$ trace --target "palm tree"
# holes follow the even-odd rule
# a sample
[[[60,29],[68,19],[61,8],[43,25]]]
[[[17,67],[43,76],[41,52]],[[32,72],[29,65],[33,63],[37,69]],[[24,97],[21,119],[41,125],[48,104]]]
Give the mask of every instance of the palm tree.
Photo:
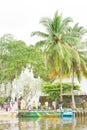
[[[31,33],[32,36],[36,35],[41,37],[44,39],[36,43],[36,45],[41,47],[42,45],[45,53],[46,63],[48,67],[49,68],[51,73],[53,73],[59,77],[60,81],[60,101],[62,101],[62,80],[64,73],[65,75],[68,69],[68,73],[70,73],[72,64],[72,62],[73,56],[77,62],[75,62],[80,64],[80,60],[77,60],[80,58],[77,58],[78,56],[74,47],[78,42],[79,44],[79,38],[77,32],[77,30],[73,29],[72,31],[72,29],[69,25],[72,21],[73,20],[69,17],[68,17],[64,19],[63,20],[62,15],[58,15],[58,12],[56,12],[53,19],[47,18],[42,18],[40,22],[41,24],[45,26],[46,30],[45,34],[44,32],[36,31]],[[76,56],[75,58],[74,54],[75,52]],[[71,52],[72,50],[72,54]]]
[[[40,22],[40,23],[46,27],[46,29],[47,33],[42,32],[38,31],[32,33],[32,36],[37,35],[44,38],[44,40],[38,42],[38,46],[40,43],[40,46],[43,45],[45,49],[45,53],[46,59],[48,66],[49,67],[51,72],[55,71],[56,73],[60,78],[60,101],[62,101],[62,74],[63,62],[65,62],[69,68],[70,68],[70,67],[66,60],[67,59],[69,58],[69,60],[71,56],[68,52],[68,50],[66,50],[66,44],[64,38],[65,40],[66,31],[67,33],[69,23],[73,21],[72,20],[70,17],[63,19],[62,20],[62,15],[58,15],[58,12],[56,12],[53,19],[47,18],[42,18]],[[69,62],[71,62],[70,59]],[[66,52],[66,56],[65,54]],[[59,76],[58,74],[59,72]]]
[[[72,69],[71,73],[72,71],[72,89],[71,87],[72,97],[73,107],[76,108],[74,96],[73,90],[74,86],[74,79],[76,76],[79,82],[81,81],[81,77],[83,76],[87,78],[87,58],[85,54],[84,52],[84,54],[81,52],[82,53],[78,52],[80,63],[78,64],[79,63],[75,63],[77,62],[73,59],[71,70]],[[86,51],[86,53],[87,53],[87,52]]]
[[[73,90],[74,86],[74,77],[78,77],[77,78],[80,83],[81,77],[81,76],[85,76],[87,79],[87,66],[86,68],[87,62],[87,53],[86,55],[87,52],[80,51],[83,47],[83,50],[86,46],[85,42],[83,42],[83,37],[87,32],[87,30],[82,27],[79,27],[78,24],[75,24],[73,28],[71,29],[70,30],[70,34],[74,34],[73,35],[75,38],[75,44],[73,44],[74,49],[75,47],[76,53],[77,54],[73,53],[72,52],[74,51],[71,51],[72,55],[73,55],[72,64],[71,68],[72,76],[72,87],[71,91],[72,93],[72,97],[73,107],[75,108],[76,107],[75,102]]]

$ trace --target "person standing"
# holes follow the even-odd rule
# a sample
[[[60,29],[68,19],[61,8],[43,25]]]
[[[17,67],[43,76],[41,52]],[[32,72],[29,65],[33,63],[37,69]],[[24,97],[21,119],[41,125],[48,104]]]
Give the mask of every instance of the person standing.
[[[83,111],[86,107],[86,100],[84,99],[82,103],[83,105]]]
[[[70,103],[70,107],[73,108],[73,102],[71,101]]]
[[[41,104],[42,103],[38,102],[38,111],[42,110],[41,109]]]
[[[30,100],[28,101],[27,110],[31,111],[32,109]]]
[[[60,100],[59,105],[59,110],[62,110],[62,102]]]
[[[37,102],[33,101],[32,105],[34,112],[36,109],[36,103]]]
[[[45,104],[45,109],[48,110],[48,101],[46,101]]]
[[[18,101],[18,110],[21,110],[21,102],[19,98]]]
[[[56,110],[56,102],[54,100],[52,103],[52,109],[55,110]]]

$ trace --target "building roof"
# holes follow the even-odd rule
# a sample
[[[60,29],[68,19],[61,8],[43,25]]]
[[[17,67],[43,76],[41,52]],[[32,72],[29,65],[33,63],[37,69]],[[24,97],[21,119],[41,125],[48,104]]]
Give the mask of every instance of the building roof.
[[[74,90],[73,93],[74,91],[74,95],[87,95],[87,91],[82,91]],[[68,93],[64,93],[61,95],[71,95],[73,94],[69,92]]]

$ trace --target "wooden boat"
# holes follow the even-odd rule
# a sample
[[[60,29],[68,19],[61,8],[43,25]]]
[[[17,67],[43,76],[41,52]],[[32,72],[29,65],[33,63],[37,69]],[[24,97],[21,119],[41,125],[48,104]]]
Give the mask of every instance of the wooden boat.
[[[56,117],[60,116],[60,112],[54,111],[20,111],[19,113],[18,111],[18,116],[21,117]]]
[[[58,110],[54,111],[19,111],[18,113],[18,117],[74,117],[74,112],[71,110],[67,110],[69,109],[62,111]]]

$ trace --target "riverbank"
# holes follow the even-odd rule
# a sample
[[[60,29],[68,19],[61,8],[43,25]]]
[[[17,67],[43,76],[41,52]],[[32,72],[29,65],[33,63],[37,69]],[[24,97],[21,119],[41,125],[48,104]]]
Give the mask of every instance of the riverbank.
[[[0,111],[0,118],[13,118],[18,116],[21,117],[19,116],[23,117],[23,115],[27,117],[36,117],[34,116],[43,117],[43,116],[50,117],[60,117],[60,112],[58,110],[54,111],[30,111],[24,110],[16,111],[12,112],[14,111],[2,111],[4,110]],[[75,110],[74,109],[75,115],[75,117],[87,117],[87,109],[84,110],[80,108]]]
[[[87,117],[87,109],[82,110],[84,109],[81,108],[79,108],[75,110],[75,117]]]
[[[11,111],[0,111],[0,116],[1,120],[3,118],[13,118],[18,116],[18,111],[13,111],[15,112]]]

